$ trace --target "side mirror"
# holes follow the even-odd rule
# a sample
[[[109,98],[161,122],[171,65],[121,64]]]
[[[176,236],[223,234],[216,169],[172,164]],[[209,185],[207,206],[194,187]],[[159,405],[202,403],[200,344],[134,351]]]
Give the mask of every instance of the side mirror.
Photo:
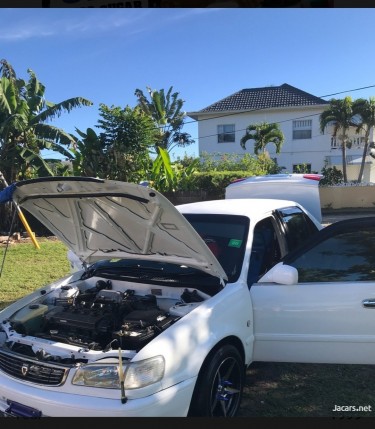
[[[298,273],[297,269],[289,265],[285,265],[281,262],[273,267],[258,280],[258,283],[275,283],[285,285],[294,285],[298,283]]]

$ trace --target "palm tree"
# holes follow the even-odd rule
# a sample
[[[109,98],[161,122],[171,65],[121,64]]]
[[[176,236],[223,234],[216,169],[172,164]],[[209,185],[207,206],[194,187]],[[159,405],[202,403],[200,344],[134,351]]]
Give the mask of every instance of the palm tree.
[[[64,112],[69,113],[73,108],[93,105],[91,101],[81,97],[74,97],[58,103],[52,103],[45,100],[45,87],[37,78],[34,72],[28,68],[29,78],[28,82],[18,78],[13,68],[4,58],[0,63],[0,168],[9,183],[24,178],[29,167],[39,168],[42,174],[53,175],[53,172],[41,155],[42,149],[49,149],[72,159],[74,155],[67,149],[75,142],[73,136],[61,129],[46,123]]]
[[[350,127],[354,126],[353,117],[353,103],[351,97],[348,96],[343,99],[331,99],[329,107],[320,115],[320,129],[323,134],[328,125],[333,125],[333,137],[338,137],[341,142],[342,155],[343,175],[344,182],[347,183],[346,148],[349,142],[348,133]],[[341,132],[341,134],[337,133]]]
[[[158,146],[170,152],[174,146],[184,147],[193,143],[190,134],[181,131],[186,113],[182,111],[184,100],[181,99],[178,92],[173,92],[173,87],[171,86],[165,95],[164,89],[157,91],[146,86],[150,101],[139,88],[135,90],[135,94],[138,99],[138,104],[145,114],[153,119],[155,126],[158,130],[158,136],[154,146],[157,153]]]
[[[246,128],[246,134],[241,138],[240,143],[242,148],[246,151],[246,142],[249,140],[254,140],[254,152],[257,156],[260,152],[265,153],[266,149],[266,146],[270,143],[274,144],[276,148],[276,153],[279,154],[282,146],[284,142],[284,136],[277,123],[271,123],[264,122],[250,125]]]
[[[366,156],[367,156],[370,143],[369,139],[371,130],[375,129],[375,97],[370,97],[368,100],[364,99],[358,99],[353,102],[353,108],[354,120],[358,120],[356,132],[359,133],[362,129],[365,134],[365,143],[364,145],[361,163],[358,179],[359,184],[362,181]]]

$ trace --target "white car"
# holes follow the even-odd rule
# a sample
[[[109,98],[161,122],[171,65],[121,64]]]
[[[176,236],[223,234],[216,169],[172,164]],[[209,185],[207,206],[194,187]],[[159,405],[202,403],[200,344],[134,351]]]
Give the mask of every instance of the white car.
[[[135,184],[81,177],[51,177],[15,183],[0,194],[0,201],[12,200],[36,217],[82,261],[84,268],[36,291],[0,311],[0,412],[5,415],[26,417],[59,416],[235,416],[240,406],[245,379],[245,369],[254,361],[374,363],[374,324],[367,309],[375,299],[375,284],[364,267],[360,279],[350,271],[368,257],[361,253],[354,259],[347,275],[335,283],[336,265],[331,259],[336,250],[348,254],[352,248],[345,241],[324,249],[308,269],[310,258],[298,251],[302,243],[315,242],[323,231],[327,236],[330,227],[325,228],[299,204],[293,201],[272,199],[229,199],[174,206],[155,190]],[[326,273],[322,285],[317,271],[322,259]],[[363,241],[356,244],[366,250],[371,246],[364,231]],[[302,285],[297,284],[297,270],[303,270]]]
[[[320,200],[319,183],[323,176],[322,174],[310,173],[293,173],[291,174],[285,173],[260,176],[253,176],[236,180],[226,187],[225,192],[225,198],[267,198],[286,199],[296,201],[302,205],[307,210],[321,223],[322,217]]]

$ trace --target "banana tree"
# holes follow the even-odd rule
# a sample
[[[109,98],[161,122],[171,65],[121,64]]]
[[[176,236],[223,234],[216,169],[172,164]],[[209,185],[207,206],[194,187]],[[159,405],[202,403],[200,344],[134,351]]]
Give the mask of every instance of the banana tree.
[[[91,106],[93,102],[81,97],[74,97],[58,103],[49,102],[45,98],[45,87],[37,78],[35,74],[31,69],[27,70],[29,77],[28,81],[17,78],[15,71],[9,63],[3,59],[0,64],[0,167],[9,183],[24,178],[23,172],[29,167],[37,168],[42,175],[51,175],[52,171],[42,157],[42,150],[48,149],[63,155],[68,159],[72,159],[73,155],[69,149],[74,143],[74,137],[62,129],[47,123],[63,113],[68,113],[75,108],[85,106]]]
[[[71,150],[74,156],[74,158],[72,162],[74,174],[78,176],[89,176],[94,177],[107,178],[109,169],[108,166],[108,160],[106,156],[106,146],[102,138],[100,138],[92,128],[87,128],[86,133],[82,132],[77,128],[75,129],[81,140],[75,137],[75,142]]]
[[[194,178],[194,174],[199,164],[199,158],[195,159],[186,168],[179,163],[172,163],[168,151],[162,148],[158,148],[158,154],[153,163],[148,179],[151,186],[161,192],[173,192],[187,190],[193,186]]]
[[[156,128],[158,132],[154,145],[156,152],[158,148],[162,148],[171,151],[175,146],[184,147],[194,143],[194,141],[189,134],[181,131],[183,126],[184,120],[186,114],[182,109],[184,102],[179,96],[179,92],[173,92],[173,87],[171,86],[165,95],[164,89],[157,91],[146,86],[149,96],[149,100],[140,89],[135,89],[135,94],[138,99],[138,105],[147,115],[153,119]]]

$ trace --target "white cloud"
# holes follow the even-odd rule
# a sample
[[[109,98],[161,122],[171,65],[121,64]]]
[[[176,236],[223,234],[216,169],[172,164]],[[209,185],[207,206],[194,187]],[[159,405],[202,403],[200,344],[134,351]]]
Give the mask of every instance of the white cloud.
[[[71,38],[87,36],[88,37],[108,32],[119,31],[131,35],[148,32],[171,25],[171,22],[194,18],[200,15],[218,12],[221,9],[205,8],[157,9],[132,9],[124,8],[114,10],[106,9],[46,9],[3,9],[0,18],[0,41],[14,42],[33,39],[59,37],[65,36]]]
[[[100,9],[96,10],[80,9],[65,10],[51,9],[11,9],[4,9],[0,16],[0,41],[14,42],[32,39],[51,37],[60,37],[64,36],[73,38],[76,36],[90,36],[109,31],[120,30],[128,31],[133,34],[135,32],[146,31],[149,25],[147,17],[148,11],[138,10],[129,12],[129,9],[122,9],[117,11]]]

